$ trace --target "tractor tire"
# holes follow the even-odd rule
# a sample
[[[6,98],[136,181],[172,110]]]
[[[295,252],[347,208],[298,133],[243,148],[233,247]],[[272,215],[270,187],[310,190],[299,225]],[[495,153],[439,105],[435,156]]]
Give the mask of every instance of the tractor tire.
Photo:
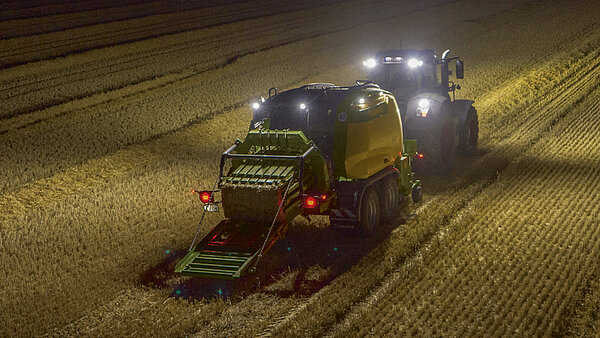
[[[400,201],[400,195],[398,189],[398,185],[396,177],[392,175],[385,179],[379,190],[379,196],[381,215],[381,220],[384,222],[392,222],[396,220],[398,213],[398,209]]]
[[[357,230],[357,235],[361,237],[370,237],[374,235],[377,231],[379,225],[380,217],[380,205],[378,196],[376,192],[373,188],[367,188],[362,198],[362,201],[360,209],[359,222],[359,226]]]
[[[467,114],[464,124],[459,127],[459,140],[458,151],[460,155],[465,156],[469,156],[474,154],[477,148],[479,127],[478,126],[478,116],[477,112],[475,108],[471,106]]]
[[[443,114],[447,117],[440,121],[439,125],[429,129],[422,130],[417,136],[417,148],[419,152],[423,154],[423,158],[416,159],[414,163],[415,172],[422,174],[443,176],[449,173],[453,169],[457,145],[457,120],[449,114]]]
[[[412,197],[413,203],[417,204],[422,202],[422,198],[423,194],[421,186],[417,186],[412,189]]]

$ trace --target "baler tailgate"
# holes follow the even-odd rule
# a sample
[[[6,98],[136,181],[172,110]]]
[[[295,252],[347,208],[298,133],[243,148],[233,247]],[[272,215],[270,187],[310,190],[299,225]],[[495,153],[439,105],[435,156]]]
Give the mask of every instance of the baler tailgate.
[[[269,230],[270,224],[240,221],[222,220],[203,240],[178,263],[175,270],[179,273],[192,276],[232,279],[240,277],[253,267],[262,247]],[[281,237],[285,224],[275,225],[265,248],[265,252]]]

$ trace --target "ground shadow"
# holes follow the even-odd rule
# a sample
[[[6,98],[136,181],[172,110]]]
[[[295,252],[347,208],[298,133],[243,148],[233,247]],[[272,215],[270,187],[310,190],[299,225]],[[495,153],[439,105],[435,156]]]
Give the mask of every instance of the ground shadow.
[[[402,213],[394,223],[381,224],[378,233],[370,238],[349,237],[330,228],[327,217],[323,216],[314,217],[309,221],[299,217],[291,224],[286,237],[278,242],[260,261],[255,272],[235,280],[222,280],[206,278],[180,276],[174,272],[175,265],[186,254],[186,250],[166,251],[165,258],[156,265],[143,272],[140,277],[141,284],[148,287],[168,289],[172,297],[197,300],[219,298],[224,298],[235,301],[257,292],[275,294],[281,297],[299,296],[304,297],[311,295],[330,283],[338,276],[349,269],[376,247],[383,243],[394,229],[405,224],[408,210],[408,201],[403,201],[401,207]]]

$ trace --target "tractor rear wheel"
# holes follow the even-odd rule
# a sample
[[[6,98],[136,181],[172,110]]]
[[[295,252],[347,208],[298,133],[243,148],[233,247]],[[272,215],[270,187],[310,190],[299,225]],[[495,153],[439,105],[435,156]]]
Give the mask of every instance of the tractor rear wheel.
[[[391,222],[395,221],[398,214],[399,199],[400,199],[397,180],[395,176],[392,175],[385,179],[379,190],[379,196],[381,212],[381,217],[382,221],[387,222]]]
[[[429,129],[423,130],[417,135],[417,148],[424,158],[420,158],[415,161],[415,172],[437,175],[445,175],[453,168],[456,151],[457,120],[449,114],[444,114],[438,126]]]
[[[373,188],[367,188],[363,196],[361,205],[360,209],[359,222],[358,235],[362,237],[369,237],[374,235],[377,231],[380,219],[380,205],[378,196],[376,192]]]
[[[477,112],[475,108],[471,106],[467,114],[466,119],[464,124],[460,126],[459,131],[459,140],[458,151],[461,155],[466,156],[472,155],[475,153],[478,141],[478,134],[479,130],[478,123],[478,116]]]

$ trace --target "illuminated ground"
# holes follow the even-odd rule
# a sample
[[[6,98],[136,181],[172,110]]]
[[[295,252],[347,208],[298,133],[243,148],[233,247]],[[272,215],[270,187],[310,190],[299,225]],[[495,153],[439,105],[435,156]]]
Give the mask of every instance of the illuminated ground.
[[[443,1],[345,1],[284,1],[273,7],[270,1],[224,1],[212,8],[187,1],[165,3],[133,1],[71,4],[36,6],[32,0],[2,4],[0,28],[0,246],[0,336],[61,335],[140,336],[357,335],[481,336],[514,335],[597,335],[600,274],[600,145],[600,34],[598,1],[512,1],[483,3],[475,0]],[[408,203],[397,223],[383,226],[381,234],[370,240],[349,239],[329,229],[327,219],[294,222],[286,239],[265,256],[259,273],[233,284],[174,276],[171,268],[191,242],[199,216],[199,203],[188,191],[209,186],[216,178],[219,154],[246,131],[250,118],[249,102],[275,85],[281,89],[314,81],[347,84],[364,77],[360,62],[374,50],[398,48],[401,40],[404,47],[448,49],[466,61],[466,77],[457,96],[474,99],[480,116],[480,151],[459,165],[449,178],[425,178],[425,199],[419,207]],[[213,215],[200,229],[204,235],[219,218]]]

